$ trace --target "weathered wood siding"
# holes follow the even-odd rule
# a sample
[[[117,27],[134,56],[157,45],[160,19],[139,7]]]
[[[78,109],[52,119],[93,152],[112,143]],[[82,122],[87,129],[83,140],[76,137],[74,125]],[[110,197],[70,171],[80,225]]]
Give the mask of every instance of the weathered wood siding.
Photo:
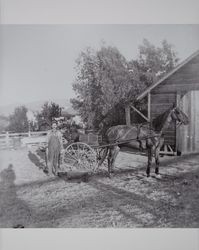
[[[173,122],[165,134],[166,143],[171,145],[176,151],[178,150],[183,153],[194,152],[199,151],[199,86],[199,55],[198,55],[195,57],[173,74],[152,90],[151,103],[151,116],[152,118],[159,114],[163,112],[173,104],[177,102],[177,95],[184,96],[177,105],[181,105],[181,107],[189,117],[191,123],[187,126],[182,126],[176,131],[176,126]]]
[[[176,72],[159,85],[152,92],[159,93],[177,92],[179,93],[191,91],[195,90],[199,90],[199,55],[198,55],[186,64]]]
[[[184,153],[199,152],[199,91],[191,91],[186,94],[182,97],[180,102],[179,104],[182,110],[188,115],[190,122],[187,126],[182,126],[178,128],[177,135],[178,133],[177,139],[177,143],[176,141],[178,151],[182,153]]]
[[[172,104],[176,104],[176,94],[174,93],[168,93],[164,94],[160,93],[153,93],[152,91],[151,96],[151,120],[152,120],[159,115],[163,113],[168,109],[174,105]],[[169,127],[165,132],[164,130],[165,143],[171,145],[175,151],[176,139],[176,127],[175,123],[171,123]]]

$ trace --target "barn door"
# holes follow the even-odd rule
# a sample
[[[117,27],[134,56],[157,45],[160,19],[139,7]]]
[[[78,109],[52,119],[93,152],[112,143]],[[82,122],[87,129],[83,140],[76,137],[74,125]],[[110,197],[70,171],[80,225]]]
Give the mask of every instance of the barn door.
[[[178,105],[181,109],[184,112],[188,115],[189,119],[189,124],[185,126],[183,125],[177,128],[176,135],[176,139],[177,151],[181,152],[182,154],[195,152],[199,152],[199,91],[191,91],[183,95],[180,99],[178,96]]]

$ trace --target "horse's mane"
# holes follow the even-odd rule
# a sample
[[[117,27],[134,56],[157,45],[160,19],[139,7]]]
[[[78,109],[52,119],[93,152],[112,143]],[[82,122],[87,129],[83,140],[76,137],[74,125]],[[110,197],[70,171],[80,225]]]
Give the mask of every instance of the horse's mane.
[[[152,120],[152,125],[155,131],[162,131],[160,130],[164,127],[163,126],[165,123],[172,108],[171,106],[169,109],[168,109],[163,113],[157,116],[157,117]]]

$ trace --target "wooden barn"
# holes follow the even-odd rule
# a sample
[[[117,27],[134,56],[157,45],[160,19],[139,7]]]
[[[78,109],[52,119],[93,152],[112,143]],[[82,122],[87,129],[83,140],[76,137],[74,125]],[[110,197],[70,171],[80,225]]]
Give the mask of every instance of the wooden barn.
[[[199,152],[199,51],[197,51],[160,80],[152,85],[146,89],[139,95],[137,99],[138,101],[146,97],[148,101],[148,112],[147,116],[144,115],[134,107],[130,104],[126,109],[126,123],[129,124],[131,123],[131,108],[135,111],[148,121],[151,121],[155,117],[165,111],[174,104],[178,106],[188,115],[189,119],[189,125],[177,127],[177,126],[173,121],[168,130],[164,132],[165,142],[163,153],[170,154],[175,154],[179,153],[182,154],[195,152]]]

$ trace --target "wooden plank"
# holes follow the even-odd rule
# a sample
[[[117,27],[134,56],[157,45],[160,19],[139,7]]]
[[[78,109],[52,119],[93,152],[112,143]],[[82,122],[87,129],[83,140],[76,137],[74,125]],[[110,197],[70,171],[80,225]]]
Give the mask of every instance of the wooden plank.
[[[199,90],[199,81],[198,83],[186,84],[170,85],[160,86],[160,87],[155,89],[154,92],[155,93],[168,93],[169,90],[171,93],[171,91],[179,93],[186,91],[188,92],[189,91]]]
[[[164,81],[167,81],[169,79],[174,79],[176,77],[183,76],[181,77],[191,76],[189,77],[198,76],[199,74],[198,70],[199,66],[199,62],[195,63],[190,63],[186,65],[178,71],[176,72],[171,76],[167,79]]]
[[[151,121],[149,119],[136,108],[132,105],[130,107],[135,111],[143,118],[148,122]]]
[[[164,135],[164,139],[165,138],[168,140],[175,141],[175,134],[171,135],[169,135],[165,133]]]
[[[197,75],[193,73],[194,75],[189,76],[189,75],[180,76],[178,77],[174,77],[171,79],[169,79],[157,87],[158,88],[160,88],[162,86],[169,85],[184,84],[189,84],[194,83],[194,84],[199,82],[199,76],[197,76]]]
[[[175,101],[175,93],[164,94],[158,93],[154,94],[154,92],[151,96],[151,102],[152,106],[154,104],[167,104],[172,102]]]
[[[129,105],[125,107],[125,113],[126,121],[126,125],[130,126],[131,124],[131,117],[130,110],[130,106]]]
[[[160,154],[163,155],[172,155],[172,156],[176,155],[176,152],[162,151],[160,151]]]
[[[192,62],[194,61],[190,62],[183,67],[172,75],[176,75],[182,73],[182,74],[185,73],[192,73],[196,72],[198,68],[199,62]]]
[[[20,133],[9,133],[9,137],[26,137],[30,134],[27,132],[24,132]],[[31,137],[32,136],[36,136],[45,135],[49,132],[47,131],[38,131],[34,132],[30,132]],[[0,134],[0,137],[6,137],[6,134]]]
[[[175,100],[171,100],[171,102],[163,103],[160,104],[159,102],[160,111],[161,110],[166,111],[168,108],[173,106],[173,103],[175,103]],[[156,108],[157,110],[158,103],[154,103],[152,105],[151,103],[151,108],[152,110],[151,109],[152,113]],[[161,111],[157,112],[160,113],[161,113]]]
[[[165,132],[167,136],[174,136],[175,132],[174,130],[166,130]]]
[[[189,131],[190,135],[189,133],[190,139],[190,150],[192,153],[195,149],[194,145],[195,133],[195,125],[194,120],[195,112],[195,108],[194,97],[193,92],[191,92],[190,99],[190,115],[191,119],[189,128],[191,129]]]
[[[159,108],[164,109],[166,106],[166,109],[165,110],[170,107],[171,107],[171,103],[172,105],[175,100],[172,100],[169,104],[168,102],[166,103],[154,103],[150,106],[153,106],[154,108],[161,107]]]
[[[195,64],[199,63],[199,55],[197,56],[195,56],[190,62],[190,63]]]
[[[150,122],[151,118],[151,94],[149,91],[148,96],[148,119]]]
[[[159,115],[163,113],[172,107],[174,102],[170,102],[172,103],[160,105],[156,104],[151,105],[151,116],[154,114]]]
[[[187,64],[193,60],[195,58],[199,56],[199,51],[197,51],[194,53],[189,57],[177,66],[167,74],[161,79],[150,86],[141,93],[137,98],[137,100],[139,100],[146,96],[147,94],[148,93],[152,91],[150,90],[155,90],[155,88],[159,87],[157,86],[162,84],[162,83],[173,75]]]
[[[177,127],[177,122],[176,125],[176,139],[175,137],[176,143],[176,148],[175,146],[176,151],[181,151],[180,148],[180,139],[181,141],[180,134],[180,127]],[[179,106],[181,101],[181,95],[178,93],[176,93],[176,105]]]

